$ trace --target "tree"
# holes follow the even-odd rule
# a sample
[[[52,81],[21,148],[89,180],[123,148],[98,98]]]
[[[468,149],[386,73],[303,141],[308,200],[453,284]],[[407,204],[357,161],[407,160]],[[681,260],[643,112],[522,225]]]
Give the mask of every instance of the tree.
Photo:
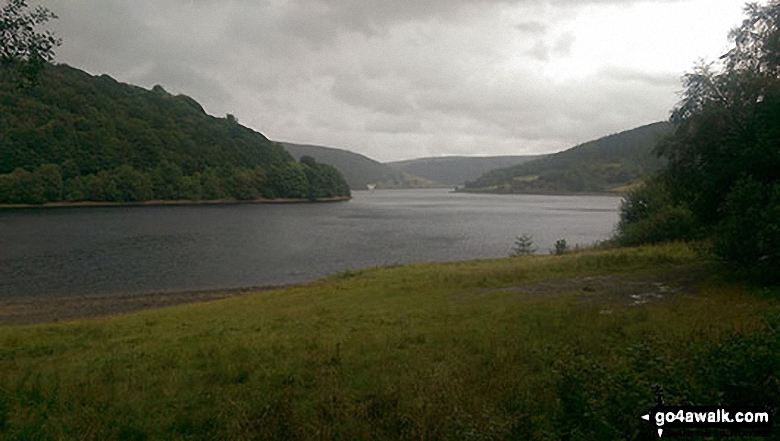
[[[181,197],[188,200],[200,200],[202,196],[201,178],[200,173],[197,172],[191,176],[186,176],[182,178],[182,190]]]
[[[0,61],[3,67],[12,73],[20,73],[22,85],[26,81],[30,84],[34,84],[38,74],[43,67],[54,58],[54,48],[60,45],[62,41],[49,30],[41,32],[36,29],[51,19],[57,19],[56,15],[46,8],[39,5],[32,11],[28,11],[27,0],[7,0],[6,5],[0,9]]]
[[[646,243],[655,243],[674,240],[684,240],[692,237],[695,229],[692,215],[685,204],[673,202],[667,182],[660,175],[654,175],[647,178],[638,186],[630,190],[621,202],[620,213],[620,218],[617,228],[616,242],[621,245],[628,246]]]
[[[279,165],[277,165],[270,170],[268,180],[274,197],[291,198],[307,198],[309,195],[309,184],[302,165],[292,161]]]
[[[778,78],[780,74],[780,21],[780,3],[774,0],[764,7],[756,3],[750,3],[746,5],[745,10],[747,17],[739,27],[732,30],[729,36],[735,45],[725,56],[728,69],[732,71],[749,71],[772,78]]]
[[[214,168],[208,168],[200,175],[201,183],[201,195],[203,199],[210,200],[220,199],[225,197],[224,186],[222,181]]]
[[[568,251],[568,247],[567,243],[565,239],[560,239],[556,241],[553,249],[550,249],[550,254],[553,255],[557,255],[559,256],[564,254]]]
[[[681,102],[673,110],[671,120],[675,125],[675,133],[659,146],[659,152],[669,160],[664,174],[671,196],[671,204],[681,204],[690,209],[700,230],[706,232],[715,242],[718,255],[730,262],[753,268],[768,268],[765,274],[776,273],[772,268],[780,267],[777,238],[780,207],[780,40],[780,1],[774,0],[765,5],[750,4],[745,7],[747,18],[729,34],[735,46],[722,57],[723,65],[719,69],[711,64],[702,64],[683,78],[684,92]]]
[[[153,196],[153,188],[151,178],[146,174],[136,170],[129,165],[123,165],[112,170],[110,174],[116,188],[116,200],[120,202],[130,202],[150,200]]]
[[[180,167],[176,164],[163,160],[155,169],[150,172],[153,188],[154,199],[170,200],[182,198],[183,173]]]
[[[254,185],[254,174],[249,170],[241,168],[236,168],[231,180],[233,191],[233,196],[240,200],[251,200],[257,198],[260,194]]]
[[[61,171],[59,166],[55,164],[44,164],[37,168],[34,173],[35,178],[43,190],[43,199],[47,202],[55,202],[61,200],[63,189],[63,183]]]
[[[45,189],[41,180],[37,178],[35,174],[21,168],[17,168],[11,173],[5,176],[3,187],[6,195],[1,196],[5,203],[38,204],[46,203],[45,193]]]
[[[515,242],[515,246],[512,251],[511,255],[514,256],[531,255],[535,253],[536,249],[534,245],[532,235],[524,234],[516,237]]]

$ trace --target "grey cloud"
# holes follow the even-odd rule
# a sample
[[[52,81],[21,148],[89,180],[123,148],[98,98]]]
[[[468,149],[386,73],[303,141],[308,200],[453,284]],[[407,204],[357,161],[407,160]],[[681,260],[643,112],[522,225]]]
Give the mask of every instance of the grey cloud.
[[[573,46],[575,42],[576,38],[573,34],[569,33],[565,33],[556,40],[552,48],[552,52],[557,56],[566,56],[570,54]]]
[[[649,86],[655,86],[664,87],[680,85],[680,75],[673,73],[654,73],[641,71],[615,66],[610,66],[599,70],[599,74],[609,79],[622,82],[635,82],[642,83]]]
[[[526,33],[536,35],[544,34],[547,30],[548,26],[540,21],[528,21],[515,25],[515,29],[523,33]]]
[[[396,133],[411,133],[420,131],[422,125],[419,119],[411,115],[394,116],[388,115],[370,117],[365,123],[365,129],[371,132]]]
[[[231,94],[219,81],[206,75],[204,72],[183,64],[156,62],[142,74],[135,76],[133,83],[147,86],[161,84],[170,93],[187,95],[208,106],[212,112],[229,113],[230,109],[226,107],[230,102]]]
[[[569,55],[577,38],[572,33],[565,33],[549,41],[545,38],[537,39],[533,46],[524,52],[528,56],[535,60],[544,62],[549,61],[554,58],[558,58],[565,57]]]
[[[371,85],[360,79],[354,76],[343,76],[335,79],[332,89],[333,96],[346,103],[375,111],[383,112],[395,115],[399,115],[411,110],[411,105],[405,97],[401,88],[389,81],[380,86]]]
[[[467,154],[532,153],[564,148],[600,135],[663,118],[674,100],[659,92],[670,84],[668,76],[610,67],[591,77],[556,85],[546,81],[535,69],[550,61],[570,55],[577,37],[559,28],[560,16],[573,17],[580,2],[561,0],[458,0],[450,2],[427,0],[335,0],[331,1],[277,0],[259,1],[175,0],[75,0],[47,5],[60,15],[56,30],[65,40],[57,59],[95,73],[107,73],[118,79],[147,87],[161,83],[167,90],[192,96],[212,114],[234,113],[240,121],[274,139],[348,147],[374,158],[386,160],[434,154]],[[603,0],[627,4],[644,0]],[[504,66],[508,58],[521,66]],[[669,90],[677,90],[676,77]]]
[[[337,23],[346,29],[371,35],[383,32],[386,27],[395,23],[414,20],[427,20],[433,18],[444,20],[451,20],[466,12],[483,11],[487,8],[498,6],[531,5],[574,6],[603,3],[610,4],[629,4],[653,2],[675,2],[684,0],[453,0],[449,1],[433,0],[397,0],[393,1],[381,0],[293,0],[299,9],[311,8],[318,11],[319,18],[333,24]],[[524,28],[521,23],[519,29]]]

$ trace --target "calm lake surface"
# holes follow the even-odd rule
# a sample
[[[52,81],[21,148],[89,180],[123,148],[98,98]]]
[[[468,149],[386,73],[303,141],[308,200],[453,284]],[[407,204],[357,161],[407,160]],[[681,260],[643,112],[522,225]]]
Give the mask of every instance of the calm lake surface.
[[[351,202],[322,204],[175,206],[0,210],[0,297],[6,299],[140,293],[273,285],[308,281],[340,271],[408,262],[459,260],[508,256],[513,246],[515,236],[525,233],[532,235],[541,253],[546,251],[561,237],[570,245],[592,243],[609,237],[618,219],[619,197],[457,194],[439,190],[381,190],[354,193]]]

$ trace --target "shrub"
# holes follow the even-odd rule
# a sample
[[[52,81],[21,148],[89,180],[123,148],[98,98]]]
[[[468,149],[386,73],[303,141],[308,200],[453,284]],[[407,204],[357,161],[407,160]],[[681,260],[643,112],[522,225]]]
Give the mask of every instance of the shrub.
[[[533,243],[533,237],[527,234],[523,234],[515,238],[515,246],[512,251],[511,255],[513,256],[530,255],[534,254],[537,250]]]
[[[555,242],[554,247],[554,248],[550,250],[550,254],[555,255],[563,255],[567,250],[568,252],[568,247],[565,239],[560,239]]]
[[[756,276],[769,281],[777,281],[780,276],[776,271],[780,264],[780,203],[780,183],[768,184],[761,183],[750,177],[738,182],[725,198],[722,220],[716,226],[714,235],[715,253],[725,260],[733,263],[742,270],[748,270]]]
[[[617,229],[616,241],[620,245],[636,245],[646,243],[657,243],[667,241],[691,239],[695,232],[693,215],[689,209],[680,203],[675,203],[672,198],[665,182],[662,177],[656,176],[648,179],[640,186],[630,191],[621,203],[620,212],[620,219]]]

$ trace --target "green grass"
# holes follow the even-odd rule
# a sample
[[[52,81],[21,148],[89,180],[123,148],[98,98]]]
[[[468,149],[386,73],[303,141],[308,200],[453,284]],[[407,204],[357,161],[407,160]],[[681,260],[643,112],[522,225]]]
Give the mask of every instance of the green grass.
[[[779,404],[780,349],[776,332],[780,318],[778,291],[754,288],[717,277],[720,269],[684,245],[589,251],[558,256],[527,257],[439,264],[418,264],[342,273],[312,284],[245,295],[218,301],[68,323],[0,328],[0,439],[656,439],[649,424],[638,418],[655,404],[654,385],[662,385],[668,403],[705,405],[743,403]],[[621,283],[648,275],[688,271],[703,275],[691,289],[660,302],[635,307],[619,296]],[[614,295],[583,288],[582,277],[616,277]],[[501,288],[527,284],[538,287],[559,280],[545,291]]]

